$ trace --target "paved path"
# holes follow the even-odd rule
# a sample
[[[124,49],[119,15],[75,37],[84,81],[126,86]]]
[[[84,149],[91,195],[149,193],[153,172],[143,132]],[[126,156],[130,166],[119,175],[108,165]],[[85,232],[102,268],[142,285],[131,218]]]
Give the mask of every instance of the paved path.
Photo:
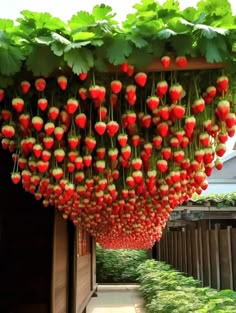
[[[86,313],[145,313],[143,306],[143,301],[140,297],[138,293],[138,285],[98,285],[98,297],[94,297],[90,300]]]

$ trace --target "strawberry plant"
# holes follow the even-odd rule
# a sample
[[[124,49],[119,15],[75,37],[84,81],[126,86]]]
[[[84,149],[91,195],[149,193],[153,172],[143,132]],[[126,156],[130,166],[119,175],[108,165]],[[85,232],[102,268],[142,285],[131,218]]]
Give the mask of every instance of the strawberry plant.
[[[160,240],[162,231],[175,207],[188,201],[195,193],[199,194],[207,188],[207,178],[211,175],[214,165],[219,171],[223,165],[221,158],[225,154],[227,138],[235,135],[236,128],[234,72],[235,66],[235,18],[227,1],[199,1],[197,8],[180,9],[177,1],[167,1],[162,5],[155,1],[144,0],[134,6],[134,14],[129,14],[122,24],[117,23],[111,7],[103,4],[95,6],[91,12],[78,12],[66,23],[47,13],[23,11],[15,24],[12,20],[0,20],[1,31],[0,48],[0,137],[2,148],[12,153],[14,164],[11,176],[13,183],[21,183],[24,190],[34,195],[45,207],[52,205],[60,211],[64,219],[69,219],[76,225],[82,225],[104,248],[150,248],[156,240]],[[203,57],[207,65],[214,62],[215,70],[187,70],[193,57]],[[153,69],[152,60],[160,65]]]

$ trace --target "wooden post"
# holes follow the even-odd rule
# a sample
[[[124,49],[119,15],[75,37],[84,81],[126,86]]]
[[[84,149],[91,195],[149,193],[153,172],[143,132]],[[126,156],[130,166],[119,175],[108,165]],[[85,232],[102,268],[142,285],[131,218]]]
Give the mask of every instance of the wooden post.
[[[215,224],[215,250],[216,266],[216,274],[217,286],[217,290],[220,290],[221,283],[220,282],[220,266],[219,249],[219,224]]]
[[[160,240],[157,245],[158,253],[158,260],[161,261],[162,261],[161,248],[161,240]]]
[[[173,231],[170,231],[171,239],[171,263],[169,264],[174,265],[174,240]]]
[[[182,241],[183,249],[183,253],[184,263],[183,270],[186,274],[188,272],[187,257],[187,251],[186,236],[186,229],[184,229],[184,231],[182,233]]]
[[[174,245],[175,257],[174,264],[175,268],[178,268],[178,231],[175,231],[174,234],[174,240],[175,238]]]
[[[208,273],[208,277],[209,287],[213,286],[212,285],[211,278],[211,265],[210,250],[210,234],[208,229],[206,232],[206,238],[207,254],[207,259]]]
[[[227,229],[227,235],[228,249],[229,265],[229,281],[230,289],[233,289],[234,287],[233,276],[233,272],[232,255],[232,243],[231,232],[232,226],[228,226]]]
[[[193,273],[192,258],[192,251],[191,236],[191,231],[187,231],[187,244],[188,254],[187,252],[188,258],[188,270],[187,274],[192,275]]]
[[[165,245],[166,257],[166,261],[168,264],[169,260],[169,247],[168,242],[169,244],[168,239],[168,232],[166,232],[165,241],[166,247]]]
[[[197,279],[200,280],[200,269],[199,254],[198,239],[198,229],[195,229],[195,241],[196,257],[196,265],[197,275]]]
[[[202,283],[203,286],[203,254],[202,239],[202,230],[201,226],[198,230],[199,234],[198,241],[199,239],[199,256],[200,270],[199,268],[200,274],[199,272],[200,276],[200,279]]]
[[[180,231],[178,231],[178,269],[181,271],[183,271],[183,255],[182,240],[182,232]]]

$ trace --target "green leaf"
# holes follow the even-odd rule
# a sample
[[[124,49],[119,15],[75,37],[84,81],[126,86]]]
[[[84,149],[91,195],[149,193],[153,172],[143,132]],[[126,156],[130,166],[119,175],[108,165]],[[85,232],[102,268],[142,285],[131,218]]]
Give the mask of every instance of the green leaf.
[[[136,34],[132,35],[133,34],[129,34],[128,36],[127,34],[127,39],[133,42],[136,47],[138,48],[142,48],[148,45],[148,41],[142,38],[140,35]]]
[[[66,46],[64,50],[64,52],[67,52],[73,49],[80,48],[87,45],[91,43],[91,41],[82,41],[80,42],[72,43]]]
[[[93,54],[92,54],[91,50],[90,50],[86,48],[74,48],[76,49],[72,49],[64,54],[64,59],[67,63],[69,67],[73,70],[74,73],[79,74],[84,72],[88,72],[90,68],[92,68],[94,64]]]
[[[20,48],[11,46],[10,45],[7,47],[0,47],[0,74],[8,76],[14,75],[16,73],[21,69],[22,62],[24,59],[25,58]]]
[[[33,48],[32,52],[29,56],[26,62],[27,69],[31,71],[32,71],[35,76],[45,75],[49,75],[50,74],[55,70],[59,68],[61,63],[62,59],[54,54],[51,50],[50,47],[43,45],[35,45]]]
[[[93,16],[95,17],[96,21],[100,20],[109,19],[113,18],[116,14],[112,12],[112,7],[109,6],[104,4],[99,4],[101,5],[95,5],[92,11]]]
[[[138,70],[143,70],[149,65],[150,65],[153,59],[153,57],[152,55],[148,53],[143,51],[144,50],[135,50],[133,53],[132,52],[128,58],[128,62],[131,64],[135,65],[135,68]]]
[[[177,11],[179,11],[180,7],[179,5],[179,1],[175,0],[167,0],[163,3],[162,8],[165,9]]]
[[[193,24],[184,19],[180,17],[174,17],[169,20],[167,24],[167,27],[178,33],[180,33],[189,32],[191,29]]]
[[[96,35],[95,33],[91,32],[78,32],[72,35],[73,42],[74,41],[79,41],[88,40],[95,37]]]
[[[125,38],[116,36],[118,37],[114,37],[110,45],[108,45],[106,56],[110,63],[114,64],[115,65],[119,65],[126,61],[127,57],[129,56],[132,51],[132,47],[131,45]]]
[[[95,24],[96,21],[95,20],[94,16],[89,13],[85,11],[80,11],[69,20],[68,24],[72,31],[78,31],[78,30],[86,28],[91,25]]]
[[[177,55],[185,55],[190,54],[193,48],[192,46],[193,44],[193,40],[191,35],[189,34],[187,35],[180,35],[172,36],[171,41],[171,45],[174,49]]]
[[[51,49],[56,56],[62,56],[64,52],[65,46],[65,45],[59,42],[53,42],[51,45]]]
[[[206,59],[209,63],[217,62],[221,62],[224,61],[224,60],[227,55],[227,47],[225,42],[222,36],[217,36],[216,38],[212,39],[207,39],[206,37],[202,37],[199,41],[198,43],[200,50],[203,55],[205,55]]]
[[[172,36],[176,35],[177,33],[174,31],[170,29],[164,29],[160,31],[159,31],[157,35],[160,39],[167,39],[171,37]]]
[[[228,32],[228,30],[221,28],[217,28],[209,26],[202,24],[196,24],[194,27],[193,31],[195,31],[200,30],[202,35],[207,38],[210,39],[215,38],[218,34],[222,35],[226,35]]]
[[[70,40],[69,40],[63,36],[55,32],[52,32],[51,35],[54,40],[60,42],[62,44],[67,45],[71,43]]]
[[[1,18],[0,21],[0,29],[3,30],[9,31],[10,30],[14,27],[14,25],[13,21],[9,19],[5,19]]]
[[[34,41],[35,39],[35,43],[36,41],[39,45],[40,44],[50,45],[53,41],[52,37],[50,36],[38,36],[40,37],[35,37]]]

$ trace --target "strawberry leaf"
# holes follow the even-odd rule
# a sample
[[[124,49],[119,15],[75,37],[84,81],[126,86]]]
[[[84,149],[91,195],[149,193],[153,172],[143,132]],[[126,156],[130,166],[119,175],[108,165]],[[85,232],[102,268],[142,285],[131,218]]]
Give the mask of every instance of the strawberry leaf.
[[[20,48],[19,47],[15,47],[11,45],[4,47],[1,43],[0,48],[0,74],[4,75],[9,76],[16,74],[21,68],[22,62],[25,58]]]
[[[199,40],[198,45],[203,56],[204,54],[206,58],[206,59],[209,63],[218,62],[222,62],[225,58],[226,57],[228,52],[226,44],[223,36],[218,36],[215,38],[210,40],[205,37],[203,37]]]
[[[148,45],[148,42],[139,35],[138,34],[132,35],[131,34],[127,36],[127,39],[133,42],[136,47],[138,48],[142,48]]]
[[[32,49],[32,52],[27,59],[26,64],[28,70],[32,71],[35,76],[45,75],[49,75],[50,74],[60,66],[62,59],[54,54],[48,46],[44,45],[34,45]]]
[[[34,39],[36,43],[37,42],[38,44],[42,44],[49,45],[53,42],[53,40],[51,36],[40,36],[38,37],[37,37]]]
[[[72,31],[76,31],[77,32],[78,30],[85,29],[89,26],[95,24],[96,21],[95,20],[94,16],[89,13],[85,11],[80,11],[69,20],[68,24]]]
[[[105,20],[109,20],[113,18],[116,14],[112,12],[112,7],[108,6],[104,4],[100,4],[100,5],[95,5],[92,11],[94,18],[95,16],[96,21],[101,20],[101,21],[107,19]]]
[[[63,36],[55,32],[52,32],[51,35],[54,40],[60,42],[62,44],[67,45],[71,43],[70,40],[69,40]]]
[[[95,33],[91,32],[78,32],[72,35],[72,37],[73,41],[79,41],[88,40],[95,37],[96,35]]]
[[[218,34],[222,35],[226,35],[228,32],[228,30],[221,28],[217,28],[202,24],[197,24],[196,26],[195,24],[193,31],[200,31],[202,36],[203,36],[209,39],[215,38]]]
[[[88,72],[90,68],[92,68],[94,64],[94,60],[92,52],[89,49],[85,48],[75,48],[70,50],[64,54],[64,59],[68,65],[68,66],[72,68],[73,72],[77,74]]]
[[[180,35],[172,36],[171,40],[171,44],[175,51],[177,55],[183,55],[190,54],[192,49],[193,49],[193,40],[191,35],[189,34],[187,35]]]
[[[106,56],[110,63],[114,64],[115,65],[119,65],[123,63],[132,51],[132,47],[130,43],[125,38],[116,36],[111,42],[107,49]]]
[[[144,70],[150,63],[151,65],[152,59],[153,61],[153,56],[149,53],[142,50],[135,50],[133,53],[132,52],[128,58],[128,62],[131,64],[136,64],[135,68],[139,70]]]

